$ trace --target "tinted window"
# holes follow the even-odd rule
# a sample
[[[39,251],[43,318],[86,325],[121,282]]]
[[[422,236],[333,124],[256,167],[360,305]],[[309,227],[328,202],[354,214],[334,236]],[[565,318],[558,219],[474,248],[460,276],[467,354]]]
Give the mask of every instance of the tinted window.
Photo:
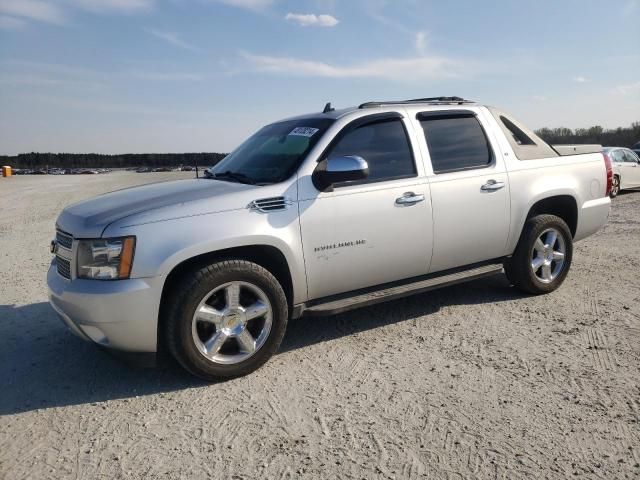
[[[425,135],[431,158],[434,173],[441,173],[451,171],[485,167],[491,163],[492,159],[491,151],[483,130],[475,116],[437,117],[427,117],[420,118]]]
[[[276,123],[264,127],[252,136],[215,166],[211,170],[213,174],[220,174],[226,172],[231,172],[243,175],[258,183],[276,183],[284,180],[292,175],[309,152],[333,122],[331,119],[311,119],[295,120]]]
[[[327,158],[352,155],[360,156],[367,161],[369,168],[369,174],[367,182],[373,182],[415,176],[416,171],[412,153],[404,127],[400,119],[393,119],[366,124],[348,132],[341,138],[329,154]]]
[[[504,116],[500,116],[501,121],[511,134],[515,142],[519,145],[535,145],[535,142],[524,133],[523,131],[507,118]]]

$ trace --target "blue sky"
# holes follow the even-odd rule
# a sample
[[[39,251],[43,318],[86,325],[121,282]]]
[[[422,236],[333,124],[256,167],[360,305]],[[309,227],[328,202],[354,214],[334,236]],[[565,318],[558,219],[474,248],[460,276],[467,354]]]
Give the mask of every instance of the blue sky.
[[[286,116],[320,110],[327,100],[339,108],[369,100],[414,98],[424,96],[457,95],[502,107],[533,128],[544,126],[584,127],[597,124],[607,127],[625,126],[640,119],[640,0],[485,0],[299,0],[0,0],[0,155],[34,151],[106,153],[228,151],[262,125]]]

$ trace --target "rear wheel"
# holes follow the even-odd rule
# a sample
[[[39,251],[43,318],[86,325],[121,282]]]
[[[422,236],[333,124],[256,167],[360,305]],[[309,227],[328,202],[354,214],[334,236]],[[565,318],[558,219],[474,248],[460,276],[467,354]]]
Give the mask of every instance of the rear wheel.
[[[620,178],[618,175],[614,175],[612,182],[612,185],[610,193],[610,198],[614,198],[619,194],[620,190]]]
[[[187,274],[169,299],[166,326],[166,337],[170,352],[183,367],[195,375],[207,380],[245,375],[259,368],[273,355],[279,346],[285,331],[288,317],[288,309],[285,295],[280,285],[272,274],[259,265],[243,260],[229,260],[216,263]]]
[[[528,293],[535,294],[549,293],[560,286],[568,273],[572,258],[572,235],[566,223],[559,217],[552,215],[540,215],[529,219],[526,223],[522,234],[513,256],[505,264],[505,271],[510,281],[518,288]]]

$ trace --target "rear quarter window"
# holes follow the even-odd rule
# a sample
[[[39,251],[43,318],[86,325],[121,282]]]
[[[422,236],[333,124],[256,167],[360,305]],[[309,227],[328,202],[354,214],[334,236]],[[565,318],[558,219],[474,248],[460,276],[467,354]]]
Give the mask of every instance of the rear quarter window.
[[[536,145],[535,143],[529,136],[510,120],[503,115],[502,114],[499,118],[502,123],[506,128],[510,132],[514,142],[520,146],[525,145],[533,146]]]

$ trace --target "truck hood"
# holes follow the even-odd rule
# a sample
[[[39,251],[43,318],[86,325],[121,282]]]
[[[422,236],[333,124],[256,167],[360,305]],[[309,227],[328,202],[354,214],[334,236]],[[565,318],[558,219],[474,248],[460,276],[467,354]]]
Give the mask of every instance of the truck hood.
[[[163,182],[128,188],[101,195],[69,206],[63,210],[56,223],[56,227],[78,238],[98,238],[109,224],[127,217],[151,211],[167,209],[167,217],[173,215],[186,204],[204,203],[210,213],[247,207],[243,200],[246,195],[232,195],[236,193],[260,188],[250,185],[207,179],[191,179]],[[226,197],[224,202],[210,201],[221,196]]]

